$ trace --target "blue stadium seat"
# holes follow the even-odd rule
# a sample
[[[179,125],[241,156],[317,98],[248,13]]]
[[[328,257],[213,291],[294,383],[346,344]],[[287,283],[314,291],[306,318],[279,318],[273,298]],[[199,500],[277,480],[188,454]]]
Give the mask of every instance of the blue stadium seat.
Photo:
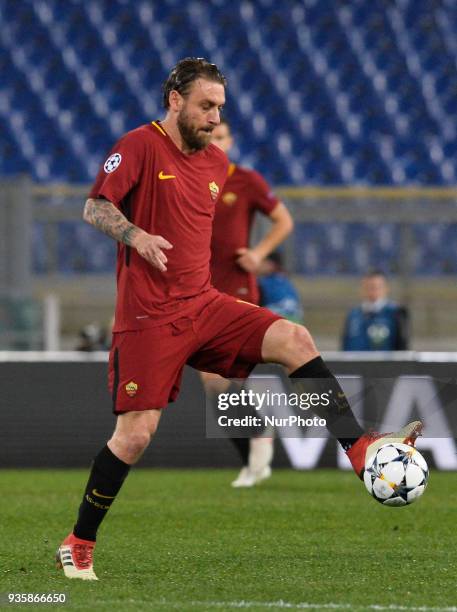
[[[266,121],[272,152],[262,172],[281,183],[295,183],[298,175],[290,158],[302,147],[303,134],[309,134],[313,146],[320,146],[333,132],[341,135],[344,152],[354,140],[369,142],[370,154],[337,158],[324,146],[321,159],[307,164],[305,177],[314,184],[329,178],[339,184],[358,182],[393,184],[453,184],[457,172],[455,156],[443,146],[453,140],[457,107],[456,43],[457,13],[450,2],[432,4],[402,2],[380,11],[376,4],[357,2],[331,7],[318,2],[288,1],[287,12],[273,2],[233,3],[195,1],[184,5],[176,0],[167,0],[160,9],[151,3],[125,0],[64,4],[52,0],[30,3],[5,0],[0,7],[0,61],[5,89],[14,92],[14,109],[25,119],[15,138],[21,140],[20,130],[28,131],[31,143],[41,139],[40,130],[49,134],[49,176],[39,175],[29,159],[29,170],[36,180],[49,180],[63,172],[55,154],[65,141],[68,161],[80,155],[81,148],[101,160],[110,143],[124,130],[151,119],[160,113],[160,85],[171,63],[182,55],[208,55],[219,53],[229,78],[228,103],[236,132],[247,131],[250,137],[239,147],[240,160],[253,155],[251,150],[263,145],[264,132],[259,127]],[[401,152],[395,151],[390,164],[385,161],[378,136],[382,134],[402,143]],[[442,136],[443,157],[438,161],[429,156],[426,139],[437,134]],[[91,164],[81,163],[79,176],[69,162],[68,180],[91,181]],[[66,111],[70,111],[72,120],[67,132],[59,121],[49,133],[49,124]],[[290,136],[291,148],[278,147],[286,130]],[[17,169],[25,161],[17,148]],[[256,128],[252,127],[253,111],[260,118]],[[16,164],[8,162],[8,173],[14,173]],[[282,158],[279,175],[276,158]]]
[[[71,273],[101,273],[112,272],[115,264],[115,254],[116,252],[115,243],[107,237],[100,237],[99,232],[82,221],[77,223],[69,222],[63,222],[59,223],[58,239],[58,252],[59,272],[68,274]],[[68,248],[70,244],[72,248]]]

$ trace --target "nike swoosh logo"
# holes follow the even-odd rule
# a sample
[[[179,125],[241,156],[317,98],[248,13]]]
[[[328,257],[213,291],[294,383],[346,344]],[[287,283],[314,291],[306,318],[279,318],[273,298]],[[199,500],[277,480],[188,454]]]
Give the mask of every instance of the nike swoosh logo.
[[[176,178],[175,175],[171,175],[163,174],[165,173],[161,170],[158,175],[158,178],[161,180],[172,179]]]
[[[92,492],[95,495],[101,498],[109,499],[113,499],[116,497],[114,496],[109,496],[101,494],[95,489],[93,489]]]

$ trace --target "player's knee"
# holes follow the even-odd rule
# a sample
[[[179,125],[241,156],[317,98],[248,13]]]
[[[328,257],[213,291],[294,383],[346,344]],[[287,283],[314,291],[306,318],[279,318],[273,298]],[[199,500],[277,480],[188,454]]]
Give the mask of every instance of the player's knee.
[[[142,453],[146,449],[150,442],[151,438],[151,432],[147,430],[142,430],[140,431],[135,431],[130,433],[128,437],[128,446],[132,454],[137,454]]]
[[[294,323],[286,322],[288,324],[284,334],[283,349],[288,363],[292,365],[303,363],[309,359],[313,355],[318,353],[313,339],[306,327]]]
[[[151,439],[151,433],[146,429],[141,430],[135,430],[128,432],[118,433],[114,434],[111,442],[121,459],[130,464],[135,463],[141,456],[149,444]]]

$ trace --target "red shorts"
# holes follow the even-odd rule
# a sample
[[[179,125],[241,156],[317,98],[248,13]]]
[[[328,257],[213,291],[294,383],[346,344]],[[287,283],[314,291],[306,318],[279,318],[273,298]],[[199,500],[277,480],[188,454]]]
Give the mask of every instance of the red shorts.
[[[162,408],[176,399],[179,392],[183,368],[187,364],[199,370],[216,373],[226,378],[246,378],[255,365],[262,362],[261,349],[263,338],[268,327],[281,317],[267,310],[242,301],[222,293],[212,293],[207,303],[198,302],[194,313],[162,326],[139,330],[114,333],[109,362],[109,386],[113,399],[113,410],[115,414],[132,411]]]

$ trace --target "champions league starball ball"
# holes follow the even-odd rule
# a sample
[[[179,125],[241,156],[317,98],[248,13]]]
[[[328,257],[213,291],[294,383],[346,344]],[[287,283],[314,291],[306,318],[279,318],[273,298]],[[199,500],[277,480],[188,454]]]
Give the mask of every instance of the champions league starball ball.
[[[404,506],[412,503],[421,497],[427,485],[429,474],[428,466],[423,456],[414,447],[400,443],[388,443],[378,449],[366,462],[364,476],[365,485],[368,491],[378,502],[388,506]]]

